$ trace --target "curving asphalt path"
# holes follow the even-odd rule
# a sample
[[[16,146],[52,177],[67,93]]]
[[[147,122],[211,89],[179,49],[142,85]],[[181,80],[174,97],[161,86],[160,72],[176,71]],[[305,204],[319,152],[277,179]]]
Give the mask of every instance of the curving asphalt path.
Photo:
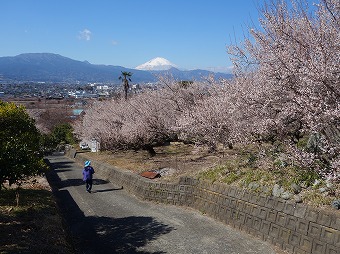
[[[67,223],[71,237],[77,253],[106,253],[179,254],[216,254],[221,253],[236,254],[251,253],[272,254],[276,253],[273,246],[261,241],[201,214],[196,210],[169,205],[159,204],[139,200],[114,184],[101,180],[99,176],[95,174],[92,193],[87,193],[82,179],[82,166],[65,156],[49,156],[47,158],[53,171],[48,174],[48,179],[53,189],[62,213]]]

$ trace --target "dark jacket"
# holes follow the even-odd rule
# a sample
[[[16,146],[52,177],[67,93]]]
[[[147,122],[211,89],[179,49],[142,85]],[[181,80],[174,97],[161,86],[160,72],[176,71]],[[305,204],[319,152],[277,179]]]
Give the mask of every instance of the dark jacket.
[[[83,172],[83,179],[84,181],[89,180],[93,179],[92,178],[92,175],[95,173],[93,168],[90,166],[88,166],[84,168],[82,174]]]

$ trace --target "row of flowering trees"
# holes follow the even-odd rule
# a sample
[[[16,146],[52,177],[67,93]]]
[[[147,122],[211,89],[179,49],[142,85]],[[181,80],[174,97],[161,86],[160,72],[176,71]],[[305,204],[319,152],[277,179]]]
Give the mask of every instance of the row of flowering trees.
[[[75,128],[78,135],[89,138],[97,138],[105,149],[146,149],[153,153],[152,146],[177,139],[204,144],[213,150],[220,144],[230,147],[236,143],[258,142],[279,140],[290,146],[290,155],[299,166],[312,167],[322,173],[335,176],[339,175],[340,73],[340,2],[336,0],[323,0],[309,10],[306,2],[293,0],[290,5],[284,1],[271,2],[263,7],[260,20],[261,28],[250,30],[251,38],[246,39],[242,45],[230,45],[227,50],[233,59],[235,75],[233,80],[215,80],[210,77],[204,82],[180,82],[167,78],[160,78],[160,85],[158,91],[145,91],[126,100],[105,101],[94,104]],[[299,140],[307,135],[313,137],[309,150],[299,147]]]

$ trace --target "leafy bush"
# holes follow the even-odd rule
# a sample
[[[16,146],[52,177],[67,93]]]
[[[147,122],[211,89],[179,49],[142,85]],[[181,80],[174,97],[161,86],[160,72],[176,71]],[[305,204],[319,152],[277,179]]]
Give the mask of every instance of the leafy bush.
[[[22,181],[26,179],[27,177],[36,175],[42,172],[47,168],[43,160],[41,152],[40,154],[40,134],[36,127],[33,119],[28,115],[23,106],[17,106],[13,103],[8,103],[0,101],[0,190],[6,180],[10,185],[15,183],[20,185]]]

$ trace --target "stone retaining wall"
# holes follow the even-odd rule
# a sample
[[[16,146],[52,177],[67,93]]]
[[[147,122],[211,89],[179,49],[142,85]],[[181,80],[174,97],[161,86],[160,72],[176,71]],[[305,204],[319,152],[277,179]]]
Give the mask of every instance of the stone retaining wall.
[[[211,183],[187,177],[181,177],[178,183],[164,183],[147,179],[129,171],[123,171],[105,163],[100,163],[92,160],[92,164],[99,175],[106,180],[118,185],[122,185],[125,189],[139,198],[150,201],[169,204],[192,207],[218,220],[248,233],[283,249],[290,253],[340,254],[340,213],[335,210],[329,211],[321,210],[281,199],[254,193],[232,186],[216,183]],[[85,154],[77,154],[73,151],[69,154],[82,164],[88,159]]]

